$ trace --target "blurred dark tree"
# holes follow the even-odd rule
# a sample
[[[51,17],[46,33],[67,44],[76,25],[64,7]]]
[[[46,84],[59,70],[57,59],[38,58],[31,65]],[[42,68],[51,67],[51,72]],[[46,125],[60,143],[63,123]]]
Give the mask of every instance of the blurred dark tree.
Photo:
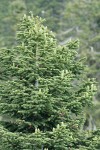
[[[24,1],[22,0],[4,0],[1,2],[0,0],[1,11],[0,9],[1,19],[1,24],[0,24],[1,26],[0,31],[1,29],[0,33],[1,31],[0,43],[0,47],[6,47],[4,46],[10,47],[15,44],[15,39],[16,35],[15,34],[17,29],[17,25],[18,21],[19,21],[26,11],[26,6]]]

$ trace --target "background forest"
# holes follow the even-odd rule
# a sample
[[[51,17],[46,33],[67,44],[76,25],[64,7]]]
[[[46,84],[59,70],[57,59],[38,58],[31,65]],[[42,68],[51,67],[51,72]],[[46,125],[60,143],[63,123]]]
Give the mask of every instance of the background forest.
[[[100,127],[100,1],[98,0],[4,0],[0,0],[0,60],[1,58],[0,69],[1,74],[0,81],[0,90],[1,94],[0,105],[0,139],[2,143],[0,149],[7,150],[20,149],[24,150],[28,146],[33,146],[28,149],[43,150],[65,150],[67,144],[67,149],[88,150],[94,149],[95,150],[100,148],[100,135],[99,131]],[[41,17],[45,21],[43,22],[38,18],[33,18],[37,16]],[[97,87],[97,94],[94,95]],[[91,101],[93,101],[93,105],[91,105]],[[33,114],[35,119],[32,118]],[[40,100],[40,103],[36,100]]]

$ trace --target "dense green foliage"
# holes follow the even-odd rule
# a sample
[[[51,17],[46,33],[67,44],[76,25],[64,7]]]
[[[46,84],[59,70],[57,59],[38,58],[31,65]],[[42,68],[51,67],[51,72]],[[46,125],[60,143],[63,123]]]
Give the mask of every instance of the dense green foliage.
[[[82,64],[82,60],[78,59],[77,49],[79,49],[79,45],[78,41],[73,41],[68,43],[64,46],[60,46],[57,42],[53,33],[46,27],[42,25],[42,20],[38,18],[34,18],[32,14],[29,16],[24,15],[24,16],[21,22],[18,27],[19,31],[17,33],[17,45],[10,49],[2,49],[0,56],[1,63],[0,64],[0,71],[2,75],[0,79],[1,83],[0,88],[0,111],[1,119],[0,132],[1,150],[23,150],[28,149],[33,150],[70,150],[68,149],[76,150],[80,150],[84,149],[89,150],[93,149],[95,150],[99,150],[100,146],[100,132],[99,130],[92,133],[83,130],[83,125],[86,119],[84,113],[86,107],[91,106],[92,101],[95,90],[96,92],[95,81],[87,79],[85,72],[85,68]]]
[[[4,1],[0,1],[0,20],[1,18],[0,25],[0,47],[6,47],[4,46],[11,47],[12,45],[16,45],[15,36],[16,36],[15,31],[17,30],[17,26],[16,26],[23,14],[32,11],[35,17],[36,15],[41,16],[41,17],[46,19],[45,25],[47,25],[51,30],[55,32],[57,38],[61,45],[62,44],[66,43],[71,39],[80,39],[80,46],[78,54],[79,53],[83,58],[83,56],[87,57],[87,59],[86,63],[89,67],[88,73],[88,77],[95,77],[98,83],[98,92],[94,102],[95,104],[94,111],[91,111],[91,115],[92,115],[95,121],[97,127],[100,126],[99,124],[100,114],[100,108],[99,110],[100,105],[99,100],[100,102],[100,91],[99,93],[100,85],[100,61],[99,56],[100,58],[100,53],[99,49],[100,45],[99,41],[100,39],[100,10],[99,12],[100,6],[100,1],[98,0],[45,0],[2,0]]]
[[[66,6],[66,11],[64,20],[66,20],[66,28],[70,30],[70,31],[68,34],[63,35],[64,39],[71,37],[73,39],[77,37],[80,39],[81,43],[81,48],[79,51],[82,57],[83,56],[87,57],[87,59],[86,63],[89,67],[88,76],[91,77],[95,77],[98,83],[98,91],[94,101],[95,104],[94,111],[92,109],[91,114],[93,116],[97,127],[100,127],[100,122],[99,124],[100,116],[100,108],[99,110],[100,104],[100,49],[99,51],[100,47],[100,13],[99,8],[100,10],[100,1],[97,0],[93,1],[82,1],[78,0],[73,2],[70,1]],[[71,30],[69,29],[73,29]]]
[[[88,77],[95,77],[100,86],[100,53],[99,49],[100,45],[99,41],[100,37],[100,1],[96,0],[95,1],[87,0],[45,0],[39,0],[35,1],[31,0],[4,0],[0,2],[0,47],[7,47],[10,49],[2,48],[0,50],[0,71],[1,75],[0,80],[0,96],[1,110],[0,108],[1,115],[0,119],[2,123],[0,130],[2,144],[0,148],[1,150],[22,149],[42,149],[45,147],[49,149],[71,149],[100,149],[100,131],[98,130],[93,133],[82,132],[82,129],[96,129],[95,122],[97,127],[100,127],[99,119],[100,121],[99,85],[98,88],[98,93],[94,100],[95,107],[87,107],[91,102],[93,96],[91,96],[92,92],[87,90],[91,88],[92,80],[88,81],[85,76],[86,72],[88,72]],[[66,46],[62,46],[58,45],[53,34],[43,27],[43,36],[41,36],[42,33],[29,33],[34,36],[34,40],[24,31],[25,35],[20,35],[18,31],[18,41],[15,40],[17,27],[17,24],[24,14],[31,11],[34,13],[34,16],[40,16],[47,19],[44,24],[54,31],[58,40],[61,45],[67,43]],[[90,66],[88,70],[84,70],[84,67],[78,59],[81,55],[87,57],[86,65]],[[80,47],[77,47],[78,43],[77,41],[69,42],[71,38],[74,40],[78,38],[80,41]],[[62,83],[61,79],[64,75],[68,77]],[[20,31],[28,30],[21,25]],[[49,32],[49,37],[44,35],[44,32]],[[33,50],[37,47],[36,52],[29,52]],[[47,42],[45,47],[45,41],[49,41],[52,38],[51,42]],[[68,55],[66,56],[64,51],[68,51]],[[17,45],[13,48],[11,49],[12,45]],[[36,99],[39,99],[39,103],[37,103]],[[74,126],[79,128],[74,130]],[[40,38],[36,38],[35,36],[40,36]],[[46,50],[46,54],[44,54],[44,49]],[[75,52],[77,48],[78,54]],[[63,68],[67,63],[67,67]],[[34,87],[30,87],[33,83]],[[67,94],[63,93],[63,89]],[[63,101],[67,98],[67,102]],[[33,108],[32,104],[36,104]],[[69,62],[63,63],[67,60]],[[61,104],[63,107],[59,108]],[[36,43],[39,43],[38,47]],[[51,70],[53,67],[53,73]],[[34,22],[37,24],[38,21]],[[34,55],[34,60],[32,55]],[[66,91],[65,87],[67,86]],[[34,97],[35,103],[33,100]],[[49,103],[48,97],[50,101]],[[85,125],[83,125],[85,121]]]

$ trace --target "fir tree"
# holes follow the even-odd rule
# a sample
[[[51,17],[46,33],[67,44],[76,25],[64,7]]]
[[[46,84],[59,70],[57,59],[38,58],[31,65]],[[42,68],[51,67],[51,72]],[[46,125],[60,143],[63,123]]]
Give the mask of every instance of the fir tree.
[[[82,61],[77,58],[77,50],[79,45],[78,41],[73,41],[68,43],[64,46],[60,46],[57,42],[53,33],[46,27],[42,25],[43,20],[40,18],[34,18],[32,14],[29,16],[24,16],[19,26],[19,30],[17,33],[17,46],[10,49],[2,49],[0,57],[1,61],[0,68],[1,75],[0,96],[0,108],[1,122],[0,131],[1,149],[8,150],[23,150],[27,149],[34,150],[53,150],[80,149],[84,148],[88,150],[92,148],[98,149],[99,145],[99,131],[94,133],[95,134],[90,133],[89,135],[83,131],[83,126],[85,119],[84,112],[85,108],[91,105],[93,94],[95,92],[96,88],[93,81],[86,78],[84,65],[82,65]],[[93,140],[96,139],[96,142]]]

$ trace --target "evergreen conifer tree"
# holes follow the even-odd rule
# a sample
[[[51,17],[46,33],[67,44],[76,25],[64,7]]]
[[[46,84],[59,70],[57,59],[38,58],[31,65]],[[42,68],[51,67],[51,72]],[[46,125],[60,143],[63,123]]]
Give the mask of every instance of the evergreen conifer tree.
[[[82,65],[82,61],[77,58],[77,50],[79,45],[78,41],[73,41],[68,43],[64,46],[60,46],[57,42],[53,33],[46,27],[42,25],[42,20],[38,18],[34,18],[32,14],[29,16],[24,16],[19,26],[19,30],[17,33],[17,45],[11,49],[2,49],[0,57],[1,61],[0,68],[1,75],[0,80],[1,81],[0,88],[0,118],[1,122],[0,129],[0,133],[1,149],[4,150],[58,150],[63,150],[88,149],[86,150],[95,149],[99,149],[99,138],[100,132],[98,131],[88,134],[83,131],[83,126],[85,119],[84,112],[85,108],[91,105],[93,94],[95,92],[96,88],[93,81],[86,78],[84,65]]]

